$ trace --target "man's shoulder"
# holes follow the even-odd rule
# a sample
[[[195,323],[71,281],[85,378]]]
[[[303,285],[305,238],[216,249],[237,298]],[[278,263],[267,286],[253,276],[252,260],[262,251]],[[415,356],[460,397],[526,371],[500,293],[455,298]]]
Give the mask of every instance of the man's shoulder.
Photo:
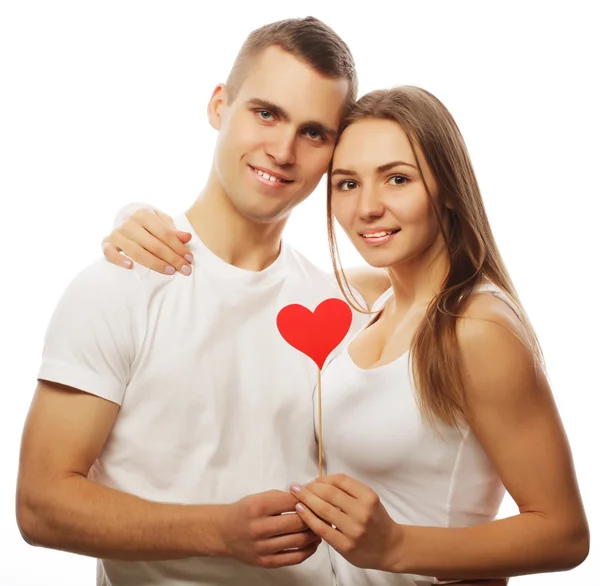
[[[79,271],[66,286],[63,296],[67,298],[73,304],[79,303],[94,307],[103,306],[118,308],[127,306],[138,305],[145,296],[147,276],[143,267],[135,267],[131,269],[120,268],[112,264],[103,258],[98,258]]]
[[[128,269],[117,267],[102,257],[95,259],[77,273],[71,281],[81,287],[120,288],[130,288],[135,289],[140,287],[145,271],[136,265],[133,269]]]
[[[367,311],[392,287],[387,271],[369,266],[358,266],[344,270],[350,289],[346,291],[357,305]],[[309,284],[311,290],[323,296],[344,297],[339,284],[334,274],[319,267],[309,260],[301,253],[290,247],[291,256],[289,274]]]
[[[288,245],[288,265],[286,268],[286,273],[289,277],[304,281],[313,289],[321,287],[324,291],[328,291],[332,294],[340,294],[339,288],[333,274],[323,269],[310,260],[300,252],[292,247]]]

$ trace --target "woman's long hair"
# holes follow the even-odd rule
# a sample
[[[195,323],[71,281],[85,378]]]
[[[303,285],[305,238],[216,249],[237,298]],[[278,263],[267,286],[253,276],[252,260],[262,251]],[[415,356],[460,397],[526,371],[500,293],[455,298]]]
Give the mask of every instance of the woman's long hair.
[[[342,123],[340,134],[351,124],[364,119],[381,119],[395,121],[406,132],[422,180],[442,231],[449,262],[449,270],[440,290],[431,302],[412,340],[410,350],[419,406],[424,419],[432,424],[439,422],[457,427],[468,413],[464,395],[456,334],[457,319],[462,316],[476,288],[486,279],[501,289],[513,303],[528,332],[536,357],[543,363],[541,351],[534,332],[520,302],[497,247],[484,207],[479,187],[464,140],[451,114],[435,96],[420,88],[405,86],[388,90],[378,90],[363,96],[350,111]],[[342,267],[335,235],[331,201],[332,195],[331,167],[330,165],[327,192],[327,214],[329,245],[337,281],[348,302],[358,309]],[[445,223],[425,180],[417,146],[433,174],[439,191],[439,201],[447,207]]]

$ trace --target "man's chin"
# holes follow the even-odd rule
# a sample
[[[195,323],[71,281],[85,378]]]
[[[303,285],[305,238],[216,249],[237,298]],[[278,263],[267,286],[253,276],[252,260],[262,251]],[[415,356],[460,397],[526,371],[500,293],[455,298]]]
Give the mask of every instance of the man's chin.
[[[255,209],[251,210],[245,210],[242,215],[248,220],[254,223],[264,225],[276,224],[286,220],[292,210],[287,209],[283,210],[264,210]]]
[[[288,217],[294,207],[290,202],[276,201],[266,201],[261,198],[257,198],[257,201],[243,201],[236,208],[241,215],[250,221],[263,224],[268,224],[278,222]]]

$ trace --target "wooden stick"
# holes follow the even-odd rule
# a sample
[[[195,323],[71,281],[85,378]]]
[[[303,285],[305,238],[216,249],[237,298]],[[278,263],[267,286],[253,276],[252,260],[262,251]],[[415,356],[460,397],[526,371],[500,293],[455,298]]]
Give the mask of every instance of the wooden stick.
[[[322,475],[322,469],[323,449],[322,444],[323,440],[322,427],[322,404],[321,381],[321,369],[318,369],[318,404],[319,426],[319,436],[318,440],[319,460],[319,477],[323,476]]]

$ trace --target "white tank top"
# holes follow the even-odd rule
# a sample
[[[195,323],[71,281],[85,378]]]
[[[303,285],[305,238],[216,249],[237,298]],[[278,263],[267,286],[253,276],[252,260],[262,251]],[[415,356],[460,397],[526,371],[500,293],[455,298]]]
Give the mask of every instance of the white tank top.
[[[371,487],[378,494],[391,517],[398,523],[423,526],[454,527],[470,526],[491,521],[495,518],[505,492],[504,488],[491,463],[469,427],[463,424],[460,429],[440,424],[436,431],[422,421],[414,390],[410,356],[408,352],[386,365],[364,370],[354,363],[346,348],[323,372],[322,386],[323,416],[323,443],[327,474],[344,473]],[[339,586],[423,586],[440,583],[431,577],[391,573],[355,568],[332,549],[332,556]],[[476,293],[490,292],[513,306],[503,293],[493,285],[485,284]],[[374,307],[379,309],[393,295],[390,289]]]

